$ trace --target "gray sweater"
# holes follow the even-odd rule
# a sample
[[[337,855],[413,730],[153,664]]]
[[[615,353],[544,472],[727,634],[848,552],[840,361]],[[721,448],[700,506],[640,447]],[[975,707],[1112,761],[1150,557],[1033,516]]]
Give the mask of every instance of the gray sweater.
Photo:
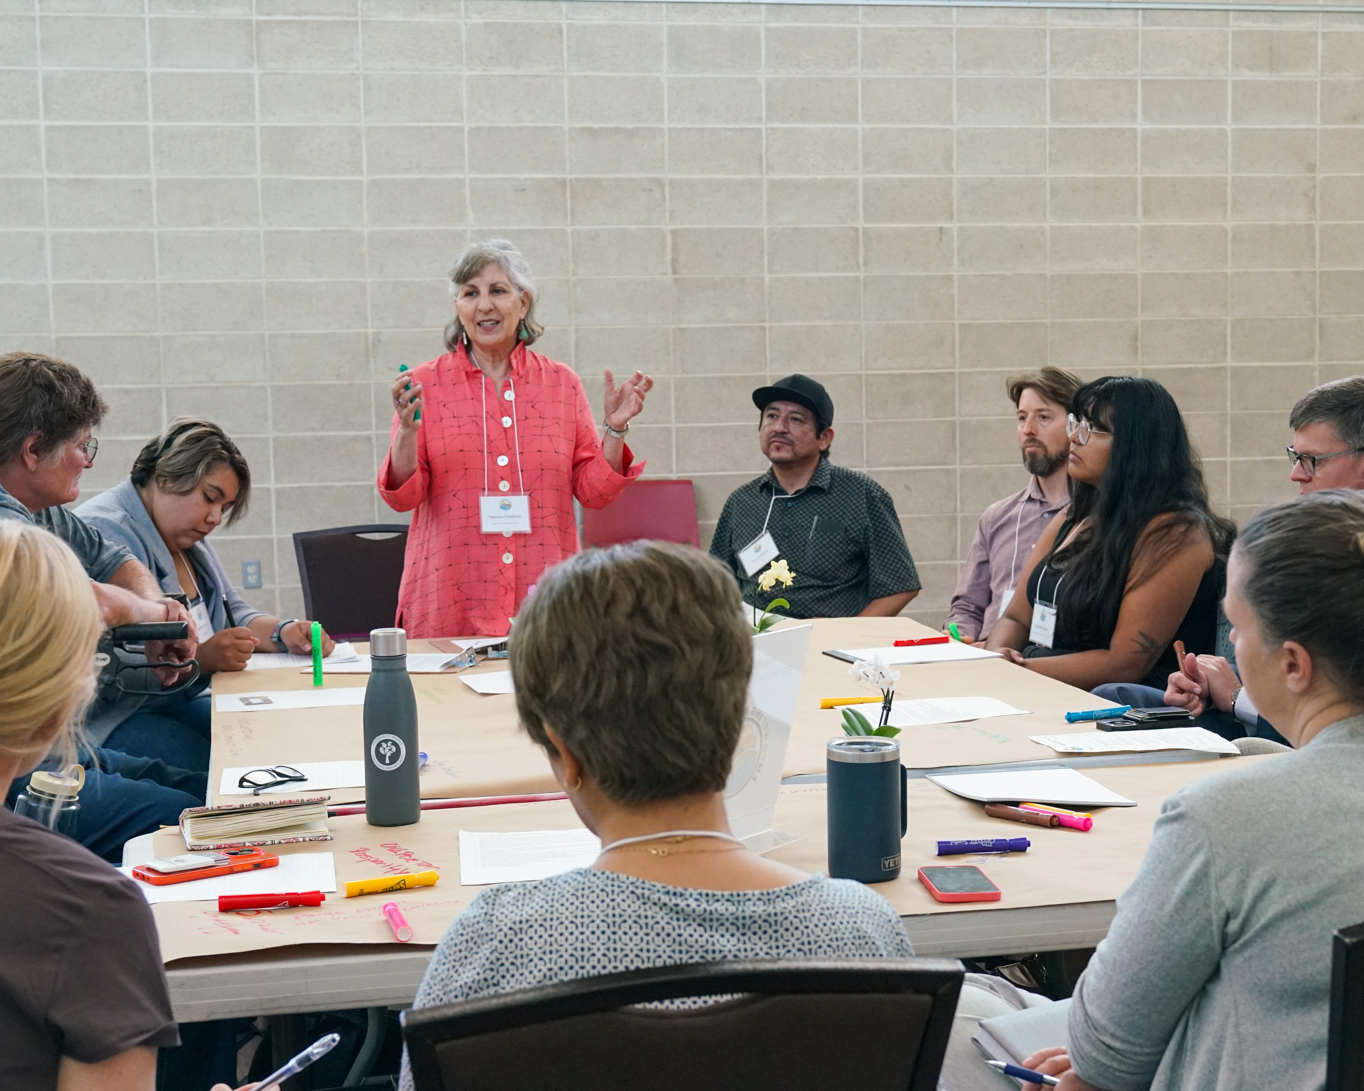
[[[1364,921],[1364,841],[1359,835],[1364,809],[1364,715],[1329,726],[1303,749],[1208,777],[1166,799],[1138,876],[1118,900],[1117,916],[1077,986],[1069,1020],[1069,1052],[1081,1078],[1108,1091],[1269,1089],[1293,1091],[1322,1088],[1324,1080],[1333,930]]]

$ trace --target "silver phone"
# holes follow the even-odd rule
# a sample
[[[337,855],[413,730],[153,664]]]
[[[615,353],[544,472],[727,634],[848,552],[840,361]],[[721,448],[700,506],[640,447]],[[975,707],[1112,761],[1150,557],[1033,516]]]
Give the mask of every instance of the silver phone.
[[[230,858],[220,853],[187,853],[168,858],[148,860],[144,866],[148,868],[165,874],[169,874],[223,865],[230,862]]]

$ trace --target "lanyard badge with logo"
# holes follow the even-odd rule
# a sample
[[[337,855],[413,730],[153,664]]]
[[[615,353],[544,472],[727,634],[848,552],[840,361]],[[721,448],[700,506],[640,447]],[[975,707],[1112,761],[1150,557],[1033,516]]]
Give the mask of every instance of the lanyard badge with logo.
[[[753,576],[767,564],[780,555],[780,550],[767,528],[776,496],[775,486],[761,534],[739,550],[738,556],[747,576]]]
[[[517,462],[517,470],[520,487],[519,495],[509,495],[510,485],[507,481],[500,482],[501,495],[491,493],[489,487],[486,393],[488,378],[481,374],[481,389],[483,401],[483,456],[485,472],[484,494],[480,498],[480,528],[483,533],[528,534],[531,530],[528,496],[525,492],[521,465],[515,405],[514,380],[509,379],[509,390],[505,396],[509,404]]]
[[[1049,649],[1053,647],[1057,614],[1057,605],[1059,601],[1059,588],[1064,578],[1064,574],[1059,578],[1053,589],[1050,604],[1042,601],[1042,582],[1047,567],[1044,563],[1044,568],[1039,575],[1036,598],[1029,635],[1029,640],[1035,644]]]

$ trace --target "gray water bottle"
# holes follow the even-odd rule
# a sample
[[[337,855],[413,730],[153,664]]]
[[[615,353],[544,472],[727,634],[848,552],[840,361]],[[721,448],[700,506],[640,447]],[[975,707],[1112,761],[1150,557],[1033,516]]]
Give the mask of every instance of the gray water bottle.
[[[400,628],[379,628],[370,632],[371,672],[367,683],[363,713],[365,758],[366,819],[370,825],[393,826],[416,823],[420,817],[418,722],[414,691],[406,667],[406,632]]]

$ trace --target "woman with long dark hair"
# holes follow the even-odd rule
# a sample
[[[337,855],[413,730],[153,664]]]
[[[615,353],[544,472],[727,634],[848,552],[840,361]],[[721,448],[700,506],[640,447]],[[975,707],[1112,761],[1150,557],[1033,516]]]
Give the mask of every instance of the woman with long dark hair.
[[[1205,482],[1177,405],[1161,384],[1145,378],[1109,375],[1082,386],[1073,399],[1068,423],[1071,502],[1040,538],[1020,579],[1027,593],[1015,595],[989,635],[986,646],[1031,669],[1085,689],[1112,682],[1140,682],[1159,686],[1177,665],[1172,642],[1180,639],[1191,651],[1214,647],[1218,604],[1225,582],[1225,560],[1236,531],[1234,525],[1210,511]]]

